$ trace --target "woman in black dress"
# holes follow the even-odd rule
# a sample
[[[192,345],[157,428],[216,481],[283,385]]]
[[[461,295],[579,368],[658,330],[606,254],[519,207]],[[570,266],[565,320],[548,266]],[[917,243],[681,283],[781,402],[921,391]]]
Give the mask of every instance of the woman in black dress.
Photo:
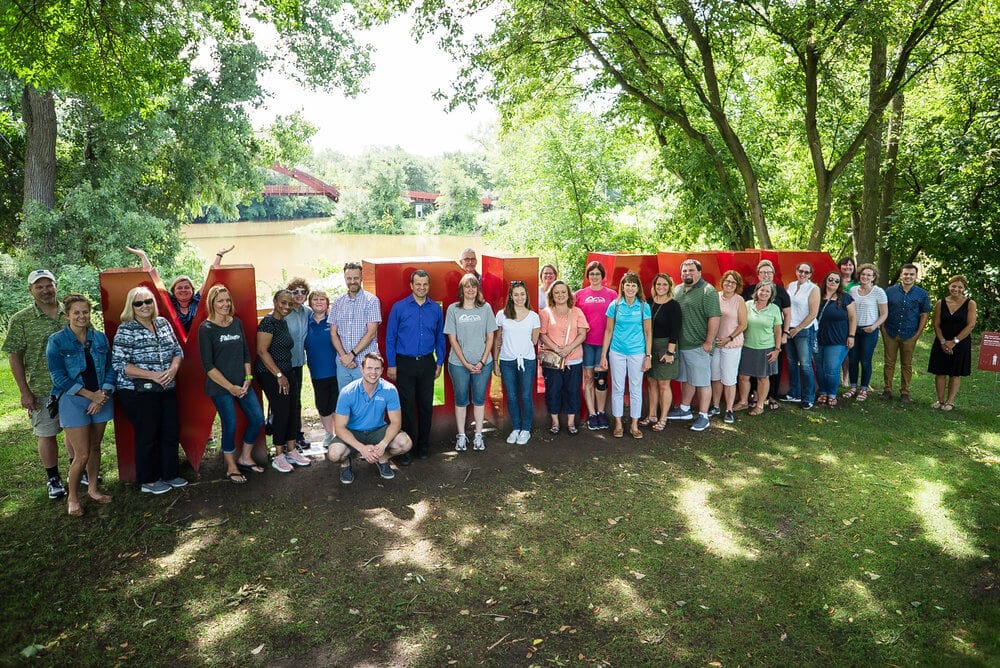
[[[948,296],[938,302],[935,306],[933,324],[936,336],[931,351],[928,368],[929,373],[935,374],[937,401],[930,407],[947,411],[954,409],[954,400],[960,387],[961,377],[970,375],[972,354],[971,333],[976,325],[977,315],[976,303],[966,296],[967,282],[964,276],[957,275],[950,278],[948,284]]]
[[[681,324],[681,308],[673,298],[673,279],[665,273],[657,273],[653,280],[651,292],[648,302],[651,311],[652,325],[652,349],[651,367],[646,373],[648,392],[648,416],[639,422],[639,426],[651,426],[654,431],[662,432],[667,423],[666,416],[672,405],[672,396],[670,382],[678,377],[678,366],[676,356]]]

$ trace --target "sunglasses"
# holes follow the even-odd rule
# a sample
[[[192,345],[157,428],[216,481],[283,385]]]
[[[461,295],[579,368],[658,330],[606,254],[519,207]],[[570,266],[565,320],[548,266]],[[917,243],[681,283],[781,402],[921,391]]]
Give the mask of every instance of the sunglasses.
[[[510,287],[523,287],[525,286],[525,282],[521,280],[513,280],[515,281],[510,281]]]
[[[809,275],[812,274],[812,270],[808,270],[798,269],[797,272],[799,274]]]
[[[144,300],[137,300],[132,302],[133,308],[140,308],[138,307],[153,305],[154,303],[154,298],[149,298]]]
[[[307,294],[307,290],[303,288],[298,288],[290,290],[291,293],[295,295],[303,295]]]
[[[827,282],[838,284],[841,282],[841,279],[837,277],[829,277],[828,279],[827,277]]]

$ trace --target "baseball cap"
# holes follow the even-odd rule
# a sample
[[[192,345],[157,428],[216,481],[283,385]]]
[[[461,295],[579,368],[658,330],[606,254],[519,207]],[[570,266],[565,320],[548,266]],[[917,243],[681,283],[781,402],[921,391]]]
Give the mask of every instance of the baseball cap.
[[[37,281],[43,278],[49,278],[53,283],[57,283],[55,277],[50,271],[43,269],[37,269],[28,274],[28,282],[29,286],[33,285]]]

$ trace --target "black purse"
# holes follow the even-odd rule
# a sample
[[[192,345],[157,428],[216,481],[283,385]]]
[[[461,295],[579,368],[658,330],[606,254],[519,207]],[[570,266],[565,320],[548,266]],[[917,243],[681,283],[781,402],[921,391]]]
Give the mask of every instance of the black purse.
[[[59,411],[59,398],[57,395],[51,394],[46,405],[46,406],[50,419],[54,419],[57,418]]]

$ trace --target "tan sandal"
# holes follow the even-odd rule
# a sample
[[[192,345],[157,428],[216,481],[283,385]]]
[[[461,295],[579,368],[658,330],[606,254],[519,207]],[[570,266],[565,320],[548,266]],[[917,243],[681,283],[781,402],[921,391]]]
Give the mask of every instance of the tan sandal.
[[[655,432],[662,432],[666,426],[667,422],[664,418],[664,420],[660,420],[654,424],[653,423],[652,430]]]
[[[852,386],[842,394],[842,398],[846,400],[852,399],[858,391],[857,388]]]
[[[941,409],[943,405],[943,403],[939,401],[936,401],[929,406],[933,409]]]
[[[764,409],[759,406],[757,406],[750,410],[748,414],[750,416],[758,416],[762,414]]]

